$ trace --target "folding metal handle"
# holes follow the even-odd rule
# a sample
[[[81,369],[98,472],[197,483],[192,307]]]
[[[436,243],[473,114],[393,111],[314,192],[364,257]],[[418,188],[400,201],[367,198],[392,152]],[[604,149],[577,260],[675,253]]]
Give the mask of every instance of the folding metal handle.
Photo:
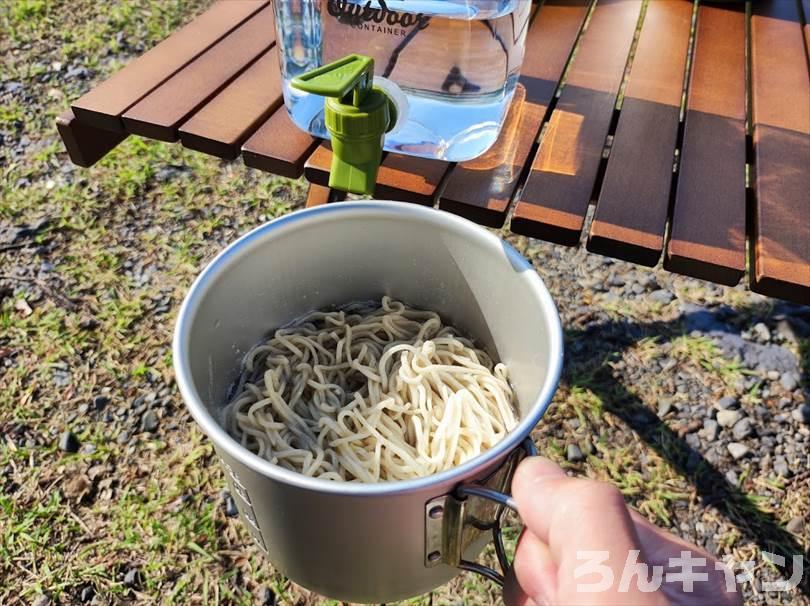
[[[518,463],[525,456],[536,456],[537,452],[532,440],[528,438],[510,456],[506,463],[484,482],[459,485],[453,494],[433,499],[426,504],[426,538],[425,565],[430,567],[443,563],[483,576],[501,586],[511,566],[505,551],[501,529],[502,518],[508,508],[517,513],[516,505],[512,497],[504,491],[509,486]],[[501,572],[465,559],[463,555],[465,550],[479,540],[482,532],[491,531],[495,549]]]

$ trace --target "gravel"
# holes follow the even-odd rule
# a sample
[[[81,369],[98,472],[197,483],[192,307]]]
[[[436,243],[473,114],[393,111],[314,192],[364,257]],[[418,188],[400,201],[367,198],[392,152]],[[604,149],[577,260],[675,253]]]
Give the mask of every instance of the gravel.
[[[261,606],[276,606],[276,596],[274,592],[268,587],[263,587],[260,592],[259,597],[259,602]]]
[[[725,410],[737,408],[740,404],[736,398],[730,396],[726,396],[721,398],[715,403],[715,407],[719,410]]]
[[[791,474],[787,461],[784,456],[777,456],[774,460],[773,465],[773,469],[776,474],[783,477],[789,477]]]
[[[750,452],[750,448],[744,444],[737,442],[730,442],[727,446],[729,452],[735,460],[741,459],[746,456]]]
[[[810,404],[803,404],[797,408],[792,411],[791,415],[794,420],[799,423],[807,425],[810,425]]]
[[[654,302],[659,304],[666,305],[672,302],[676,298],[674,294],[670,291],[666,289],[659,289],[654,291],[649,294],[649,299]]]
[[[791,392],[797,388],[799,384],[799,380],[797,374],[793,372],[788,372],[780,375],[779,381],[781,385],[787,392]]]
[[[658,403],[658,409],[657,413],[659,418],[663,419],[669,412],[673,410],[673,403],[671,398],[661,398]]]
[[[753,434],[753,427],[750,418],[744,417],[735,423],[732,429],[734,440],[741,441]]]
[[[160,421],[157,415],[154,410],[147,410],[144,414],[141,420],[141,431],[148,432],[152,433],[157,431],[160,425]]]
[[[140,582],[140,574],[138,568],[131,568],[127,570],[122,582],[125,587],[130,588],[135,588]]]
[[[703,438],[709,443],[714,442],[718,435],[719,431],[719,426],[718,422],[712,419],[708,418],[703,421],[703,427],[700,433]]]
[[[726,428],[733,427],[743,416],[741,412],[734,410],[721,410],[717,412],[716,419],[720,427]]]
[[[80,447],[80,443],[77,437],[70,431],[66,429],[60,436],[58,444],[59,449],[65,452],[72,453],[76,453]]]
[[[585,457],[581,450],[579,446],[575,444],[567,444],[566,455],[568,462],[580,462],[585,460]]]
[[[804,516],[796,516],[789,521],[786,526],[786,530],[794,534],[799,534],[804,528],[805,524],[805,520]]]
[[[234,498],[228,492],[224,497],[223,504],[226,516],[231,517],[237,517],[239,513]]]

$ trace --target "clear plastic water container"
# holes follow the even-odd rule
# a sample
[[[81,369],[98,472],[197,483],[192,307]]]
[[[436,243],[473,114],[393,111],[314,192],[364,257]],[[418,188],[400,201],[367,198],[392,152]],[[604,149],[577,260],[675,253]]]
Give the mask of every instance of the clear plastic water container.
[[[275,16],[285,104],[294,122],[301,128],[318,137],[329,138],[324,121],[324,98],[289,86],[292,79],[353,53],[359,53],[374,58],[374,84],[384,89],[396,105],[397,123],[385,137],[385,150],[451,161],[464,161],[478,156],[487,150],[497,138],[516,85],[523,56],[532,0],[275,0]]]

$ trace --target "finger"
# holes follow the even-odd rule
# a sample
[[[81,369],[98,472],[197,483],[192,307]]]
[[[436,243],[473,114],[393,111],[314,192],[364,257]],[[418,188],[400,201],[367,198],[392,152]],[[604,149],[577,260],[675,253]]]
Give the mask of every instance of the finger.
[[[633,522],[621,493],[611,485],[584,479],[569,478],[551,461],[533,456],[523,461],[516,471],[512,486],[512,490],[521,517],[529,530],[550,548],[554,560],[559,564],[570,552],[569,546],[574,545],[583,550],[606,550],[636,548],[638,543]]]
[[[608,579],[609,583],[601,597],[606,598],[616,590],[628,553],[632,550],[642,550],[635,530],[635,526],[621,494],[616,488],[607,484],[581,479],[568,478],[553,462],[538,458],[523,460],[516,472],[512,488],[520,515],[526,526],[539,540],[547,545],[552,558],[557,565],[559,574],[558,597],[578,602],[577,589],[589,585],[597,584]],[[599,555],[599,571],[588,572],[582,565],[589,561],[596,563],[594,555]],[[636,602],[631,595],[623,594],[626,604]]]
[[[514,569],[511,569],[506,573],[503,592],[503,598],[505,606],[540,606],[530,597],[523,591],[518,582],[515,575]]]
[[[706,559],[706,571],[709,576],[708,583],[712,588],[711,593],[716,597],[716,604],[739,604],[740,600],[737,585],[733,582],[727,584],[727,577],[733,579],[733,575],[717,557],[706,550],[689,542],[654,525],[638,512],[631,509],[631,516],[636,527],[637,533],[644,549],[648,564],[663,566],[668,570],[670,557],[679,557],[682,551],[689,551],[693,557],[702,557]]]
[[[545,606],[557,603],[557,566],[547,546],[529,531],[523,533],[517,547],[513,568],[515,581],[520,590],[528,596],[538,606]]]

